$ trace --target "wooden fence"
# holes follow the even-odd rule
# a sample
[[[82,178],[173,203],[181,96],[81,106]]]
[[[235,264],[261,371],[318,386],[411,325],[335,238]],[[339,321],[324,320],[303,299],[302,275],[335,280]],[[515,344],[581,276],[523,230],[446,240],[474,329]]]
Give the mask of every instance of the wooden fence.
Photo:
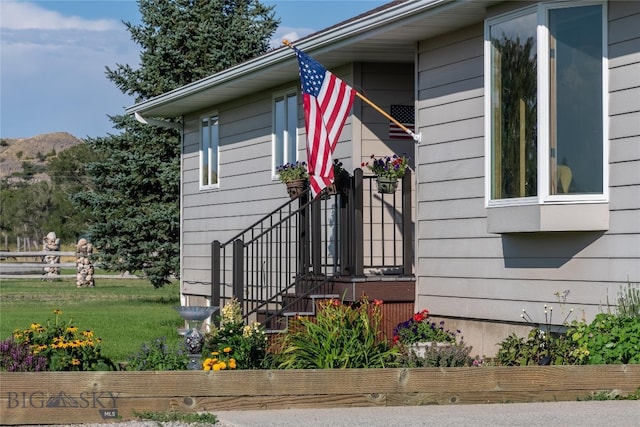
[[[207,411],[272,409],[401,406],[436,404],[461,404],[560,401],[569,401],[590,397],[594,393],[614,390],[621,395],[634,394],[640,387],[640,365],[593,365],[587,366],[478,367],[456,368],[309,370],[178,371],[160,372],[40,372],[24,373],[0,372],[0,425],[92,423],[135,419],[135,413],[176,411],[183,413]]]
[[[76,268],[76,252],[70,251],[19,251],[14,252],[8,251],[0,251],[0,260],[4,260],[0,264],[0,276],[5,275],[35,274],[39,273],[44,274],[44,267],[72,268]],[[73,262],[62,262],[49,264],[43,261],[45,256],[66,257],[73,257]],[[75,271],[72,276],[75,277]]]

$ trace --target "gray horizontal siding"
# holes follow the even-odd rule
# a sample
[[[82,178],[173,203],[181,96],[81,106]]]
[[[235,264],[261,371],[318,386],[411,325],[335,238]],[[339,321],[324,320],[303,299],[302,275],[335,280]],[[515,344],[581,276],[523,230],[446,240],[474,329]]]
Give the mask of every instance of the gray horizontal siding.
[[[219,188],[201,189],[199,185],[199,113],[186,117],[183,138],[181,216],[182,274],[182,293],[208,295],[211,289],[207,283],[210,279],[211,252],[210,245],[213,240],[227,241],[290,199],[284,185],[273,179],[271,167],[272,159],[272,95],[277,92],[298,86],[298,82],[295,82],[222,105],[214,106],[201,112],[206,113],[217,111],[219,119],[220,142],[219,155]],[[299,158],[305,160],[305,141],[303,111],[300,103],[298,121],[298,144]],[[337,151],[345,153],[347,164],[350,151],[341,148],[351,136],[351,120],[348,118],[339,140]],[[347,81],[351,80],[350,67],[343,67],[335,73]]]
[[[484,201],[484,154],[483,47],[482,24],[464,29],[458,33],[419,43],[419,126],[424,138],[418,149],[417,182],[417,307],[426,306],[436,315],[519,322],[522,307],[530,313],[541,312],[543,304],[553,304],[567,312],[570,307],[582,317],[591,318],[608,301],[615,301],[619,287],[628,281],[640,282],[640,77],[640,2],[615,2],[609,6],[609,66],[610,70],[609,123],[610,228],[606,233],[561,233],[506,235],[488,234]],[[559,305],[559,292],[570,291],[563,306]],[[564,315],[554,318],[559,323]]]
[[[421,284],[426,286],[419,291],[419,295],[428,294],[430,288],[440,286],[437,279],[444,278],[465,280],[469,278],[483,278],[497,283],[502,280],[521,281],[541,281],[552,280],[572,283],[579,287],[581,282],[626,283],[638,274],[637,265],[630,264],[628,258],[589,258],[575,259],[568,262],[566,257],[548,258],[544,259],[544,265],[541,259],[524,258],[518,259],[490,258],[431,258],[421,257],[418,261],[418,271],[429,271],[429,277]],[[481,289],[477,289],[466,296],[470,298],[485,298]],[[461,312],[449,312],[448,315],[465,317],[467,313]],[[593,295],[592,303],[597,303],[598,295]]]
[[[182,225],[181,229],[182,251],[182,290],[184,294],[199,294],[208,295],[210,291],[211,242],[215,240],[226,241],[286,201],[288,197],[283,185],[272,179],[271,164],[271,111],[272,93],[285,87],[261,93],[251,98],[240,99],[228,104],[212,107],[202,113],[218,111],[220,136],[219,161],[219,189],[200,189],[199,182],[199,114],[186,117],[183,141],[182,176]],[[300,113],[299,129],[303,130],[302,113]],[[299,138],[299,146],[304,147],[304,140]],[[291,88],[297,83],[291,82]]]

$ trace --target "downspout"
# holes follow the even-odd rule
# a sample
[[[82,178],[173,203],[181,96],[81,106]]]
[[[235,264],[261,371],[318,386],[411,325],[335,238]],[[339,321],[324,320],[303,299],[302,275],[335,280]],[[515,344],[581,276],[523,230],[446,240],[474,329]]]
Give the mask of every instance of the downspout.
[[[143,124],[159,127],[175,129],[180,131],[180,142],[181,156],[182,158],[183,142],[183,128],[181,124],[164,120],[148,118],[143,117],[137,110],[134,114],[137,121]],[[179,244],[180,250],[180,275],[181,279],[180,288],[180,294],[181,306],[187,305],[185,294],[183,292],[183,286],[182,279],[183,275],[182,266],[182,233],[180,233],[180,240]],[[180,205],[179,209],[181,219],[183,215],[183,209],[182,202],[183,198],[182,189],[182,185],[180,185],[180,193],[179,197]],[[182,159],[180,162],[180,173],[182,177]]]

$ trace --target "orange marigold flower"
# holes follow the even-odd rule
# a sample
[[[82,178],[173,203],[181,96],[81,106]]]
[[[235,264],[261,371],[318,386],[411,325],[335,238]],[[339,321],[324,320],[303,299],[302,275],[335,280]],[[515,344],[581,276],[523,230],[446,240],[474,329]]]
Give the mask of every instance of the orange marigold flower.
[[[231,347],[225,347],[223,350],[224,353],[230,353],[232,351]]]

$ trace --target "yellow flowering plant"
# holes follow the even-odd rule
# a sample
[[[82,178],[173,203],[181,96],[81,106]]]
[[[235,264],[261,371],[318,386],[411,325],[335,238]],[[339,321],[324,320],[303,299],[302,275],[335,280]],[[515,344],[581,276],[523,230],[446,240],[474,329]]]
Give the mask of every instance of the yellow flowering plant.
[[[110,359],[102,355],[101,348],[102,340],[94,335],[92,330],[82,330],[73,324],[71,318],[67,323],[61,320],[62,310],[54,310],[54,321],[47,320],[46,326],[36,322],[32,323],[29,328],[14,331],[13,338],[18,343],[28,345],[32,354],[46,358],[48,371],[79,371],[102,370],[112,370],[116,367]]]
[[[220,351],[215,351],[211,352],[211,357],[205,359],[203,363],[203,368],[205,371],[210,370],[230,370],[237,369],[237,363],[235,358],[231,357],[232,351],[232,347],[225,347]]]
[[[258,321],[245,325],[242,316],[240,305],[236,299],[232,299],[221,308],[221,315],[216,322],[219,326],[214,328],[205,336],[204,353],[211,356],[205,359],[202,367],[206,370],[239,369],[256,369],[264,367],[267,344],[267,337],[263,327]]]

